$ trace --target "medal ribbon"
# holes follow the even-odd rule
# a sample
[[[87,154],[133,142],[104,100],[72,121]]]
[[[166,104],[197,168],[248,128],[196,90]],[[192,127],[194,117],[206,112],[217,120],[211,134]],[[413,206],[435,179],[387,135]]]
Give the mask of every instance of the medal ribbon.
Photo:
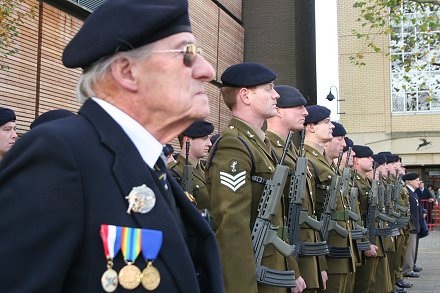
[[[121,250],[124,256],[125,261],[131,263],[135,262],[136,259],[140,252],[141,248],[141,229],[136,228],[122,227],[121,248]]]
[[[104,225],[101,225],[100,233],[104,248],[104,252],[107,259],[112,259],[116,256],[120,249],[121,241],[120,242],[121,234],[121,227],[116,226],[112,225],[102,224]]]
[[[146,229],[142,229],[142,253],[145,259],[149,261],[154,261],[157,257],[162,245],[163,235],[162,231]]]

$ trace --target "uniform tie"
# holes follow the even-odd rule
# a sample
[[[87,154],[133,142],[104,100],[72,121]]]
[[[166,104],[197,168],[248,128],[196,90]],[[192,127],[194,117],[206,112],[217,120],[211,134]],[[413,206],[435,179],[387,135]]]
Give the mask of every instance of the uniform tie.
[[[164,158],[163,152],[158,159],[154,167],[154,170],[156,175],[163,186],[165,190],[168,190],[169,189],[167,177],[165,161],[165,156]]]

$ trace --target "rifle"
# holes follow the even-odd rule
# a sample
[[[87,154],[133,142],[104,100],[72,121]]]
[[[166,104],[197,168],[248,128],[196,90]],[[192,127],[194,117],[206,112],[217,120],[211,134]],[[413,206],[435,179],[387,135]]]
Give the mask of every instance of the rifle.
[[[403,185],[401,181],[401,176],[397,176],[396,182],[395,183],[393,187],[392,196],[392,200],[394,204],[394,210],[400,215],[397,219],[397,223],[393,226],[392,227],[402,228],[408,224],[410,219],[407,215],[408,209],[405,207],[400,205],[399,200],[400,193],[403,187]]]
[[[342,183],[341,194],[343,199],[349,198],[348,197],[349,186],[351,170],[349,167],[349,159],[351,151],[351,147],[349,147],[347,153],[347,157],[343,171],[342,176]],[[347,210],[348,215],[351,220],[355,222],[359,221],[360,217],[355,211],[353,211],[350,205],[350,202],[348,202],[348,205],[350,209]]]
[[[368,229],[365,228],[358,224],[358,221],[353,221],[355,230],[351,230],[352,239],[357,241],[356,242],[357,248],[362,251],[371,249],[370,248],[370,242],[368,241],[359,241],[364,238],[362,237],[367,234],[368,230]],[[356,211],[356,207],[358,204],[358,193],[359,191],[357,187],[355,187],[354,182],[356,175],[356,170],[353,175],[353,182],[352,187],[350,191],[350,207],[351,211],[355,213]]]
[[[341,177],[337,174],[339,167],[341,159],[341,155],[340,153],[337,166],[338,165],[328,190],[327,191],[325,200],[323,213],[321,215],[321,222],[323,222],[323,227],[321,230],[321,239],[327,241],[329,231],[333,230],[342,237],[346,238],[349,234],[349,232],[338,224],[337,221],[332,218],[332,214],[336,211],[338,196],[340,191],[341,181]]]
[[[325,241],[317,242],[306,242],[300,241],[300,231],[301,225],[305,224],[314,230],[319,231],[322,229],[323,223],[314,219],[308,215],[308,209],[302,207],[304,199],[306,187],[307,159],[303,156],[302,151],[304,144],[304,129],[301,134],[301,140],[298,157],[296,161],[296,165],[294,173],[291,175],[289,195],[289,208],[287,226],[288,224],[288,238],[289,242],[295,245],[294,257],[298,260],[299,255],[310,256],[315,256],[328,254],[328,247]]]
[[[397,219],[398,218],[400,217],[400,213],[397,212],[394,207],[393,204],[392,198],[393,194],[394,186],[391,181],[390,178],[390,173],[388,173],[387,183],[385,193],[385,210],[387,214],[388,215]]]
[[[283,255],[286,257],[292,254],[296,247],[285,242],[276,235],[279,227],[272,224],[272,220],[275,216],[280,202],[284,187],[286,183],[289,170],[287,166],[282,165],[286,154],[292,139],[292,134],[290,132],[283,150],[283,154],[280,161],[276,167],[273,178],[266,182],[258,208],[258,214],[252,232],[252,237],[253,249],[256,259],[256,274],[258,283],[275,286],[290,288],[296,287],[294,271],[284,271],[272,269],[261,265],[263,255],[266,245],[271,244]]]
[[[381,219],[381,220],[385,219],[380,217],[384,214],[379,212],[378,207],[379,181],[375,177],[377,164],[374,162],[373,173],[373,177],[371,186],[371,190],[369,198],[369,204],[367,218],[368,238],[370,243],[376,245],[375,235],[382,237],[387,236],[391,236],[393,233],[391,228],[376,228],[376,219]]]
[[[193,184],[192,179],[193,171],[193,167],[189,162],[189,153],[190,143],[188,139],[186,142],[186,151],[185,164],[183,170],[183,189],[192,195],[193,193]]]

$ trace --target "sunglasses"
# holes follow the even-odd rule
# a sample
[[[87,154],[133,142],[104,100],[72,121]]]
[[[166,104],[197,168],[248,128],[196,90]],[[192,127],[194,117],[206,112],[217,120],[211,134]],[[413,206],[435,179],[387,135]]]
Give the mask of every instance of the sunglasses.
[[[180,49],[159,50],[155,50],[151,52],[154,53],[183,53],[184,55],[183,62],[185,66],[190,67],[191,67],[197,55],[202,53],[202,49],[194,44],[186,44],[184,48]]]

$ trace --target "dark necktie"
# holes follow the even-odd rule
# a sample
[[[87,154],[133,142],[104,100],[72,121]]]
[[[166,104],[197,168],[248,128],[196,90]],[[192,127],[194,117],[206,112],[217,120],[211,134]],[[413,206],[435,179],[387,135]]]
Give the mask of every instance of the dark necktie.
[[[164,190],[163,193],[165,199],[170,208],[171,211],[174,215],[178,225],[183,234],[185,238],[187,237],[180,213],[177,208],[176,203],[167,179],[167,169],[165,163],[166,157],[162,154],[158,159],[155,165],[153,170]]]

